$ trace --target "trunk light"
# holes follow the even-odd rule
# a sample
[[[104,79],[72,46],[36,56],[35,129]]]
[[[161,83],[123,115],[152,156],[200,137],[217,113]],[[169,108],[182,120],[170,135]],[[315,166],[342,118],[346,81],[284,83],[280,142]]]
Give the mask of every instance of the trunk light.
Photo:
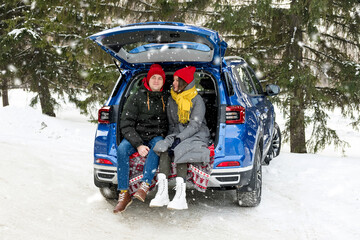
[[[245,108],[241,106],[227,106],[226,109],[226,124],[243,124],[245,121]]]
[[[103,106],[100,110],[99,108],[98,115],[98,122],[100,123],[109,124],[110,122],[110,107],[108,106],[104,107]]]
[[[96,163],[102,164],[113,165],[111,161],[107,159],[96,159]]]
[[[224,161],[217,165],[217,167],[227,167],[240,166],[240,163],[237,161]]]

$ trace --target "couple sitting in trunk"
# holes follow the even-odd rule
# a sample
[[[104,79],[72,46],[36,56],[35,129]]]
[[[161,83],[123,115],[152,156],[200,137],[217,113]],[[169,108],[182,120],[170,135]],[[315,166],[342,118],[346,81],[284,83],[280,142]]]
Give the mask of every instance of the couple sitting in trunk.
[[[161,207],[167,205],[167,208],[180,210],[188,208],[186,200],[186,187],[187,163],[208,163],[210,159],[207,146],[210,136],[209,130],[206,125],[205,116],[205,105],[202,98],[197,93],[194,79],[195,67],[190,66],[177,70],[174,74],[170,98],[163,91],[163,86],[165,82],[165,74],[161,66],[153,63],[146,77],[142,80],[143,84],[140,89],[127,100],[121,115],[120,129],[124,137],[117,150],[117,167],[118,189],[120,191],[118,203],[115,207],[114,212],[123,212],[133,202],[128,190],[129,186],[129,156],[136,152],[146,158],[141,183],[134,197],[144,202],[152,181],[158,168],[157,182],[158,188],[155,198],[151,200],[150,207]],[[171,168],[171,162],[176,163],[176,193],[172,201],[169,200],[168,189],[168,178]]]

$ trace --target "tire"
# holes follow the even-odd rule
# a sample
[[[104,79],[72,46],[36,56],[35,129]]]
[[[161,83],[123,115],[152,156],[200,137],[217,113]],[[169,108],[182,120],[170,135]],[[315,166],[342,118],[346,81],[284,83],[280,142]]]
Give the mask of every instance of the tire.
[[[102,187],[101,189],[100,187],[100,192],[105,199],[110,199],[108,200],[117,199],[118,197],[118,192],[114,187],[108,188],[110,187]]]
[[[253,188],[251,187],[251,183],[247,186],[237,190],[237,198],[239,206],[246,207],[255,207],[259,205],[261,201],[262,187],[262,174],[261,155],[260,148],[258,147],[255,154],[254,162],[254,166],[252,175],[251,180],[253,183]],[[245,189],[248,191],[243,191],[243,189]]]
[[[264,160],[264,162],[267,166],[269,164],[272,159],[276,157],[280,154],[281,146],[281,132],[279,127],[277,123],[275,121],[274,126],[274,130],[271,141],[271,145],[269,150]]]

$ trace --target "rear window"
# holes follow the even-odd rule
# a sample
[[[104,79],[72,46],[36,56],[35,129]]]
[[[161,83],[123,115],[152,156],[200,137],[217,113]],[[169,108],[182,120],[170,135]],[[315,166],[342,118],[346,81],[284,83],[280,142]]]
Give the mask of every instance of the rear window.
[[[143,52],[159,51],[157,50],[164,51],[170,49],[188,49],[205,52],[210,52],[211,49],[207,45],[199,43],[187,42],[178,42],[174,43],[161,44],[153,43],[149,44],[141,43],[136,43],[127,45],[123,47],[125,50],[132,54],[135,54]]]
[[[143,31],[126,32],[105,37],[101,36],[97,37],[96,41],[107,48],[112,50],[117,55],[129,63],[171,62],[211,62],[213,58],[214,52],[213,46],[206,37],[186,32],[166,30],[156,30],[152,31],[147,30]]]

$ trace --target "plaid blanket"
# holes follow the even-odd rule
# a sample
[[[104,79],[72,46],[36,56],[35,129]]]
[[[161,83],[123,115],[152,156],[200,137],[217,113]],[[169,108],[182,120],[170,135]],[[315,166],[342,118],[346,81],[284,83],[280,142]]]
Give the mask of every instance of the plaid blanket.
[[[208,147],[210,151],[210,162],[205,165],[198,163],[194,163],[188,164],[187,175],[187,182],[193,184],[194,188],[201,192],[205,192],[209,181],[211,171],[213,167],[214,157],[214,144]],[[135,193],[140,185],[143,174],[143,170],[146,158],[141,156],[136,152],[130,156],[130,170],[129,191],[132,196]],[[169,176],[169,179],[176,177],[176,167],[175,163],[172,163],[171,176]],[[154,188],[156,184],[156,174],[150,185],[150,191]]]

